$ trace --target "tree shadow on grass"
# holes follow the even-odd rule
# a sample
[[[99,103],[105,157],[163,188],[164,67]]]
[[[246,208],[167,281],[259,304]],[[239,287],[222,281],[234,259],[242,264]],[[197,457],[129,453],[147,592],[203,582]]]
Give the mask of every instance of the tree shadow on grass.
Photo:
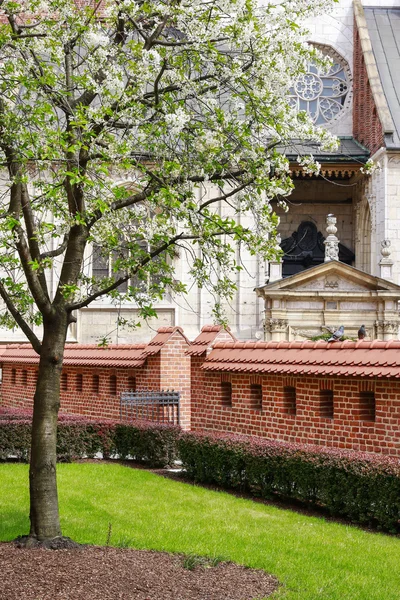
[[[0,541],[11,541],[18,535],[26,534],[29,530],[29,515],[27,510],[15,508],[5,511],[0,508]]]

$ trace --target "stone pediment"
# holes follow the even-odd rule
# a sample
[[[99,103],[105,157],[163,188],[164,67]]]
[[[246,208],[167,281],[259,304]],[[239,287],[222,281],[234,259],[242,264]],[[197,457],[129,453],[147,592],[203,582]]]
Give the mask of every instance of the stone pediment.
[[[394,296],[400,296],[400,286],[386,280],[368,274],[353,267],[337,261],[330,261],[288,277],[257,288],[258,295],[267,295],[276,292],[319,292],[323,293],[348,292],[358,293],[367,292],[384,292],[388,293],[392,292]]]

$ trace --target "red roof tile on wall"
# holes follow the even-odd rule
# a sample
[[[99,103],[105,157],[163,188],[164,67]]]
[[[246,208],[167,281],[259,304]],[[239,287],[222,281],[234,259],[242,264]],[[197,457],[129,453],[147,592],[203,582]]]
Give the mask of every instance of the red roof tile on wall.
[[[158,329],[156,335],[146,346],[144,353],[144,357],[157,354],[160,350],[163,345],[167,342],[174,333],[179,332],[184,340],[190,345],[190,341],[185,336],[181,327],[163,327]]]
[[[252,342],[216,343],[202,367],[204,370],[261,373],[277,373],[295,375],[334,375],[360,377],[391,377],[400,378],[400,341],[396,340],[386,342],[378,340],[353,342],[349,341],[328,343],[323,341],[313,342],[309,341],[301,342]]]
[[[191,344],[190,348],[186,351],[186,355],[199,356],[205,352],[210,347],[221,332],[225,332],[231,336],[232,340],[236,339],[230,332],[229,328],[225,328],[220,325],[206,325],[202,327],[201,333],[197,337]]]
[[[67,366],[81,366],[119,368],[123,367],[134,368],[143,366],[147,357],[158,353],[171,336],[178,331],[187,344],[191,344],[184,335],[181,327],[164,327],[157,330],[156,336],[147,344],[111,344],[105,347],[101,347],[91,344],[86,345],[80,344],[66,344],[63,364]],[[12,344],[0,347],[0,363],[31,364],[38,364],[39,358],[30,344]]]
[[[126,367],[130,368],[141,367],[145,361],[143,354],[146,344],[124,345],[110,345],[104,348],[94,345],[67,344],[65,348],[64,361],[63,365],[70,366],[113,367]],[[0,363],[28,364],[38,364],[40,358],[29,344],[22,344],[20,345],[8,345],[0,355]]]

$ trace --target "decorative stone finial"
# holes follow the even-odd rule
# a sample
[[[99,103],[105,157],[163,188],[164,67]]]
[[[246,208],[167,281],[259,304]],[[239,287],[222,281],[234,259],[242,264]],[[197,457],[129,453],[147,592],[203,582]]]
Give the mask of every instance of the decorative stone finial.
[[[392,280],[393,276],[392,272],[393,262],[390,258],[391,250],[390,248],[391,244],[390,240],[384,239],[381,243],[381,253],[382,257],[379,264],[380,266],[380,277],[387,280]]]
[[[328,214],[326,219],[327,225],[326,230],[328,234],[324,242],[325,248],[325,257],[324,262],[328,262],[332,260],[339,260],[339,241],[336,235],[337,229],[336,225],[337,219],[333,214]]]
[[[381,252],[383,259],[388,259],[391,253],[391,249],[390,248],[391,244],[390,240],[386,239],[384,239],[381,243]]]

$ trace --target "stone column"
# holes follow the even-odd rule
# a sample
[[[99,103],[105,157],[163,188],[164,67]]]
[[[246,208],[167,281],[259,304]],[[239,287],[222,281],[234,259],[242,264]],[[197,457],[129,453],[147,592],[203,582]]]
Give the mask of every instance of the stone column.
[[[382,339],[385,341],[389,341],[394,339],[398,339],[399,327],[399,322],[395,321],[386,321],[376,321],[375,324],[376,335],[377,339]]]
[[[336,224],[337,220],[333,214],[328,214],[326,222],[327,222],[327,226],[326,230],[328,234],[324,242],[325,248],[325,257],[324,262],[328,262],[334,260],[339,261],[339,241],[335,234],[336,234],[337,230]]]
[[[288,320],[284,319],[274,318],[270,318],[266,323],[269,334],[270,332],[270,337],[271,341],[281,341],[287,339],[287,333],[289,325]]]

